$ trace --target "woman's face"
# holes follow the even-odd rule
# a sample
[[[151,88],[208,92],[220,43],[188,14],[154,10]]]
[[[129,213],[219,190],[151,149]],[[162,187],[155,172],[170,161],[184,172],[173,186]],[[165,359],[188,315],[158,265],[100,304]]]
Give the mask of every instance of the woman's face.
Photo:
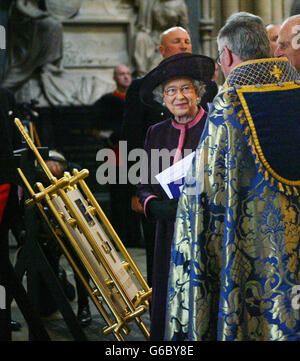
[[[166,105],[169,110],[176,118],[185,117],[190,117],[194,116],[198,109],[197,106],[197,96],[196,91],[194,86],[190,80],[186,78],[180,78],[176,79],[173,79],[167,82],[164,86],[164,101]]]

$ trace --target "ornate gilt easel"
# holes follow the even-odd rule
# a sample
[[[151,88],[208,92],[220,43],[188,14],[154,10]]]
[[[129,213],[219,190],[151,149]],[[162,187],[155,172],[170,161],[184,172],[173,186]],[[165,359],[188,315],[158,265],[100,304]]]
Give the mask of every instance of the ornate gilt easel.
[[[103,331],[104,335],[113,334],[118,341],[124,340],[124,335],[130,335],[130,323],[134,321],[147,340],[149,336],[149,332],[141,317],[148,309],[152,292],[121,241],[103,212],[84,180],[88,175],[88,170],[79,171],[73,169],[73,176],[66,172],[64,177],[58,180],[53,176],[19,119],[15,119],[15,123],[51,184],[46,188],[40,183],[35,183],[36,193],[20,167],[18,171],[30,197],[24,204],[28,207],[35,205],[39,211],[53,236],[61,247],[66,257],[81,280],[95,305],[107,324]],[[65,244],[66,238],[79,258],[90,278],[90,284],[84,277]],[[44,211],[45,204],[56,219],[51,221]]]

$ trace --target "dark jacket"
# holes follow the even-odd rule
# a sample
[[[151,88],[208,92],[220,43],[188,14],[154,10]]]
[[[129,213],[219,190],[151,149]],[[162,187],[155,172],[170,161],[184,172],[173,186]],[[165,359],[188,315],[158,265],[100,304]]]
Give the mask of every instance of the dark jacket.
[[[138,149],[143,149],[148,128],[153,125],[166,119],[170,118],[171,115],[167,109],[158,103],[156,108],[154,108],[144,105],[139,98],[139,92],[143,77],[133,80],[126,93],[126,97],[121,135],[121,139],[127,141],[128,154],[133,149],[140,148]],[[128,188],[132,196],[136,193],[136,187],[130,184]],[[128,170],[132,164],[128,161]]]
[[[115,145],[120,139],[123,116],[125,101],[122,97],[118,96],[113,93],[109,93],[104,95],[100,99],[95,102],[95,107],[96,115],[94,124],[94,128],[100,130],[113,130],[111,140]]]
[[[171,115],[167,109],[157,102],[157,108],[154,108],[144,105],[139,98],[139,92],[143,77],[133,80],[126,94],[126,98],[124,112],[121,137],[128,142],[128,151],[137,148],[143,148],[148,128],[155,124],[171,117]]]
[[[15,109],[15,103],[13,95],[7,90],[3,88],[0,88],[0,184],[11,183],[15,183],[15,185],[17,181],[16,172],[16,168],[13,156],[13,150],[18,149],[21,145],[20,135],[19,134],[16,127],[13,122],[13,116],[9,116],[9,111]]]
[[[173,236],[175,217],[174,220],[166,221],[156,221],[156,230],[154,256],[152,285],[153,285],[152,295],[151,322],[150,341],[163,341],[165,311],[166,309],[166,298],[171,246],[171,242]],[[174,125],[171,119],[164,121],[149,128],[144,146],[148,156],[148,184],[138,184],[138,194],[141,204],[145,208],[147,216],[147,202],[152,197],[156,197],[160,200],[169,199],[162,187],[158,184],[150,184],[156,174],[150,174],[157,168],[151,162],[151,150],[155,149],[159,150],[166,149],[170,151],[179,148],[182,137],[182,133],[185,127],[184,125]],[[184,150],[194,151],[197,147],[207,118],[207,114],[205,111],[199,121],[187,128],[182,146],[182,152],[184,157]],[[160,162],[158,171],[161,172],[166,165]],[[171,157],[171,164],[175,160]]]

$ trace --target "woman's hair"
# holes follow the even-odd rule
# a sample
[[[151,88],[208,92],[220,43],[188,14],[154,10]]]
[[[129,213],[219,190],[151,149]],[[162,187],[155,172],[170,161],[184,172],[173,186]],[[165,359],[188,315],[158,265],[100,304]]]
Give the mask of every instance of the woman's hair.
[[[190,80],[194,87],[197,95],[198,100],[198,104],[199,104],[206,90],[205,89],[206,86],[204,82],[196,80],[190,78],[186,78]],[[170,81],[168,80],[168,81],[163,83],[158,86],[153,90],[154,100],[161,104],[163,104],[164,94],[164,88],[166,83]]]

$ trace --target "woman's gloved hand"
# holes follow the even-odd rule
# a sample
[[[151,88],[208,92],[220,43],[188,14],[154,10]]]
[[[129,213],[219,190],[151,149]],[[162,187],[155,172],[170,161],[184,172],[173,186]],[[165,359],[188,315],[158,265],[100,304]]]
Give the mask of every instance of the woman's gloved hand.
[[[162,221],[166,221],[175,220],[178,202],[178,199],[164,200],[151,199],[148,203],[146,209],[147,207],[146,211],[153,217],[158,220]]]

